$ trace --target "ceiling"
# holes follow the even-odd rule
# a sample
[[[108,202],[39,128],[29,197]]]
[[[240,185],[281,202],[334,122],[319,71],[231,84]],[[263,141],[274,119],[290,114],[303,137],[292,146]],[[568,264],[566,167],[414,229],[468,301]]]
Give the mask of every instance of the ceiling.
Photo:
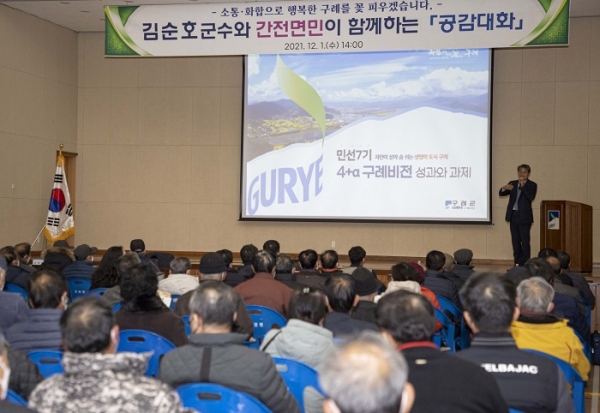
[[[104,32],[104,18],[103,7],[111,5],[169,4],[193,2],[194,3],[235,3],[235,1],[227,0],[6,0],[0,2],[8,6],[25,12],[78,32]],[[600,16],[600,0],[571,0],[571,17]]]

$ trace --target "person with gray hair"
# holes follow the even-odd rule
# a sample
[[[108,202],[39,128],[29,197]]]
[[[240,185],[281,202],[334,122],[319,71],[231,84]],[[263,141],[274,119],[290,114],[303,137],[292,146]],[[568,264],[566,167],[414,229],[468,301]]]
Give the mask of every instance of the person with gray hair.
[[[552,287],[548,282],[540,277],[533,277],[521,282],[518,287],[519,305],[521,313],[517,321],[513,323],[511,331],[518,347],[537,350],[554,356],[569,363],[582,376],[583,380],[587,381],[591,365],[584,353],[582,344],[572,328],[567,325],[567,320],[556,317],[551,312],[554,306],[552,300],[554,295]]]
[[[292,258],[288,255],[280,253],[276,258],[276,273],[274,279],[294,290],[303,288],[305,285],[297,282],[296,271]]]
[[[300,413],[298,404],[288,390],[273,361],[269,355],[244,346],[247,335],[232,332],[232,327],[237,315],[239,296],[228,286],[220,281],[203,281],[193,294],[189,303],[191,334],[189,338],[190,344],[171,351],[162,358],[159,373],[160,380],[174,387],[189,383],[208,382],[219,384],[235,390],[246,392],[262,401],[274,413]]]
[[[170,262],[170,273],[167,278],[160,281],[158,285],[159,290],[172,294],[181,295],[193,290],[198,287],[199,281],[197,276],[191,274],[191,263],[188,257],[177,257]]]
[[[415,391],[413,387],[408,381],[408,366],[402,354],[394,349],[391,344],[379,334],[374,332],[363,332],[350,341],[335,349],[332,355],[324,363],[319,372],[321,386],[329,398],[324,402],[324,413],[410,413],[415,396]]]

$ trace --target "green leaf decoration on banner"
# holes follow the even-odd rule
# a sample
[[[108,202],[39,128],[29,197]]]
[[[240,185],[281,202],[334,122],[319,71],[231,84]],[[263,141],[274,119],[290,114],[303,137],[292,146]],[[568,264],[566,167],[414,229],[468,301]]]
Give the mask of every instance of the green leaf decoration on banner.
[[[518,47],[529,45],[568,44],[569,12],[570,0],[537,0],[547,13],[539,24],[528,35],[511,46]]]
[[[131,38],[124,27],[128,19],[139,6],[129,6],[125,7],[113,6],[105,6],[106,24],[106,34],[105,55],[120,55],[124,56],[128,55],[151,56],[151,54],[147,52],[136,44]]]
[[[315,119],[319,125],[322,133],[322,143],[324,146],[324,142],[326,127],[326,117],[324,105],[321,98],[316,90],[307,82],[285,65],[278,54],[275,69],[278,83],[283,93]]]

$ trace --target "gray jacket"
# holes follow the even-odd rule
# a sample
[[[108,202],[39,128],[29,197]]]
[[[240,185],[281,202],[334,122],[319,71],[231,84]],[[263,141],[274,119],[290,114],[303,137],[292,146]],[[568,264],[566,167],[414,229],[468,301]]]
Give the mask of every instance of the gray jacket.
[[[83,353],[79,354],[66,352],[63,359],[64,374],[52,376],[39,384],[30,396],[29,406],[41,413],[82,413],[181,413],[186,411],[182,406],[178,394],[167,385],[144,375],[147,364],[147,355],[131,353],[104,354],[96,353]]]

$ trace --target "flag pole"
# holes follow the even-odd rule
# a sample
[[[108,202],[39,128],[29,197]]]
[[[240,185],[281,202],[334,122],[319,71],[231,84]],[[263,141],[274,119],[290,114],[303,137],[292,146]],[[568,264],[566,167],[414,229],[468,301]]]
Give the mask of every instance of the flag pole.
[[[32,247],[37,241],[38,243],[39,238],[43,231],[45,227],[44,225],[41,230],[39,232],[37,236],[31,245]]]

